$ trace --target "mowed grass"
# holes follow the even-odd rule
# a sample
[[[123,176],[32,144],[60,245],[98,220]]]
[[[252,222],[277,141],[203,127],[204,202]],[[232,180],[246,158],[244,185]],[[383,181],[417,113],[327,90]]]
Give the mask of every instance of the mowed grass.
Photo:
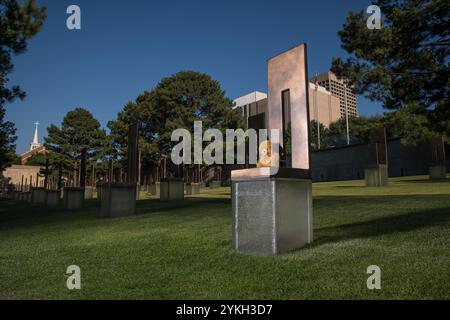
[[[231,247],[231,204],[229,187],[212,190],[202,189],[205,193],[189,198],[180,204],[161,203],[154,197],[138,201],[136,217],[103,220],[95,216],[99,209],[98,201],[90,201],[82,211],[67,213],[60,209],[9,201],[0,201],[0,299],[450,299],[450,181],[431,182],[425,177],[390,179],[390,186],[383,188],[366,188],[363,181],[352,181],[314,184],[314,244],[290,253],[268,257],[256,257],[235,252]],[[72,264],[81,266],[82,290],[67,290],[65,269]],[[366,269],[370,265],[378,265],[381,269],[382,290],[368,290]]]

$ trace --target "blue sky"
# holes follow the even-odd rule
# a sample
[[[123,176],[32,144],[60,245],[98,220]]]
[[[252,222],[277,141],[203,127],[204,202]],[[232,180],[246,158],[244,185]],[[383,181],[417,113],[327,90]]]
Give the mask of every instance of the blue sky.
[[[347,55],[341,48],[337,32],[345,21],[348,11],[365,10],[371,1],[354,0],[290,1],[200,0],[168,1],[130,0],[126,1],[84,0],[37,0],[38,4],[47,6],[48,17],[41,32],[30,41],[27,52],[14,58],[15,69],[10,77],[10,85],[19,84],[27,93],[27,99],[7,105],[7,119],[14,122],[18,130],[17,153],[27,151],[33,136],[34,122],[40,121],[40,142],[51,122],[59,125],[67,112],[78,106],[88,109],[105,127],[108,120],[114,119],[123,106],[145,90],[153,88],[162,78],[182,70],[194,70],[207,73],[220,82],[229,97],[234,98],[255,90],[266,91],[266,59],[301,42],[308,43],[309,75],[329,70],[332,57]],[[81,30],[70,31],[66,27],[66,9],[71,3],[81,7]],[[358,101],[360,115],[383,113],[379,103],[370,102],[360,97]]]

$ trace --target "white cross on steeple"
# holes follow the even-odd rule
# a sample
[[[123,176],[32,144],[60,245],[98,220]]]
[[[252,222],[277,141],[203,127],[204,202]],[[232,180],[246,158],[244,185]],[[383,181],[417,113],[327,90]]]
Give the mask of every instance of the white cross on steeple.
[[[38,137],[38,130],[39,122],[36,122],[35,124],[35,128],[34,137],[33,141],[31,145],[30,150],[32,150],[41,146],[41,144],[39,144]]]

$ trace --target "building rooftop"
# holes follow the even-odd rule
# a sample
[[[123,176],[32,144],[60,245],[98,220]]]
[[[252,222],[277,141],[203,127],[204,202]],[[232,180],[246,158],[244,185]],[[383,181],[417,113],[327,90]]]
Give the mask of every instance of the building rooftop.
[[[248,94],[237,98],[233,101],[235,105],[235,109],[237,107],[241,107],[267,98],[267,94],[262,92],[256,91],[253,92]]]
[[[256,91],[255,91],[246,95],[239,97],[232,101],[235,103],[235,107],[240,107],[251,104],[252,103],[266,99],[267,99],[267,94],[262,92]],[[331,95],[331,93],[324,87],[319,85],[318,87],[318,91],[327,94]],[[309,84],[310,89],[315,90],[315,84],[311,82]]]

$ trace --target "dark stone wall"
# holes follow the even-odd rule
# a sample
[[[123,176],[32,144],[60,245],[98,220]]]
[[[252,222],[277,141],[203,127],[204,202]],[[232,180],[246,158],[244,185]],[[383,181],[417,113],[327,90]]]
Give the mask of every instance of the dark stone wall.
[[[330,181],[360,179],[364,179],[364,169],[369,159],[369,145],[355,145],[317,151],[311,154],[312,177],[314,181]],[[403,146],[398,139],[388,141],[388,163],[389,177],[394,177],[420,175],[427,175],[430,161],[431,161],[431,148],[429,142],[420,143],[415,146]],[[446,144],[447,168],[447,172],[450,172],[450,146]]]

